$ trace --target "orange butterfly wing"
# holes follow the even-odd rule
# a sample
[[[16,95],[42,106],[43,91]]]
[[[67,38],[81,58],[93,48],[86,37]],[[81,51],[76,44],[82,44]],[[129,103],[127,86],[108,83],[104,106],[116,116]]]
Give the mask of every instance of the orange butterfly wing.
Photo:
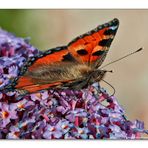
[[[105,24],[99,26],[95,29],[78,37],[68,44],[68,46],[59,47],[51,49],[47,51],[41,55],[31,59],[24,68],[23,67],[20,73],[21,76],[15,81],[15,88],[17,89],[21,89],[26,90],[31,93],[39,90],[46,89],[51,87],[56,86],[61,84],[61,82],[56,82],[49,84],[42,84],[42,85],[34,83],[31,78],[24,75],[24,74],[26,70],[31,71],[32,71],[43,65],[48,65],[52,64],[56,62],[62,62],[66,61],[71,62],[77,62],[87,64],[93,66],[96,62],[95,66],[97,66],[97,67],[101,65],[105,57],[108,50],[115,35],[119,25],[119,21],[116,19],[113,20]],[[66,82],[64,79],[62,82]]]
[[[54,49],[49,49],[48,51],[44,52],[44,53],[43,57],[38,57],[38,59],[34,62],[33,63],[29,68],[29,70],[33,70],[33,69],[38,67],[39,66],[43,65],[47,65],[57,62],[68,61],[73,62],[71,61],[76,61],[69,53],[69,51],[68,51],[66,46],[61,46],[63,47],[52,48]]]
[[[103,25],[100,25],[95,29],[88,32],[78,37],[68,44],[68,49],[73,56],[80,62],[82,63],[86,63],[90,65],[92,65],[97,62],[97,66],[100,66],[102,63],[111,44],[113,40],[119,25],[119,23],[118,19],[115,19]]]
[[[69,52],[65,46],[61,47],[59,47],[51,49],[43,53],[43,55],[40,55],[29,60],[25,66],[26,68],[23,67],[21,73],[22,76],[19,77],[15,86],[16,89],[21,89],[29,91],[30,93],[33,92],[55,86],[61,84],[61,82],[56,82],[56,83],[40,85],[33,82],[31,78],[27,76],[23,75],[26,71],[32,71],[37,69],[38,67],[55,63],[56,62],[66,61],[70,61],[72,62],[76,61],[69,53]],[[32,66],[29,66],[30,65]]]

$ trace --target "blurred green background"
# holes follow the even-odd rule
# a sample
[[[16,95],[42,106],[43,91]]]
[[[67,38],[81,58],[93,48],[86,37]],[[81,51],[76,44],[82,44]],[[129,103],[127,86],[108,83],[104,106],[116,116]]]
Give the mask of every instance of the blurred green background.
[[[15,34],[16,36],[25,37],[31,37],[31,43],[36,47],[41,50],[46,50],[50,48],[58,46],[65,45],[77,36],[90,30],[94,28],[98,25],[107,22],[116,17],[120,20],[120,26],[116,36],[113,42],[104,64],[114,60],[143,46],[145,50],[138,54],[132,56],[119,62],[109,66],[106,69],[115,71],[113,74],[108,74],[105,80],[114,86],[116,90],[116,96],[122,105],[126,112],[127,117],[131,120],[139,119],[145,121],[145,126],[148,130],[148,90],[148,29],[148,10],[0,10],[0,26],[4,29]],[[112,94],[112,89],[108,86],[102,82],[101,85],[105,87]]]

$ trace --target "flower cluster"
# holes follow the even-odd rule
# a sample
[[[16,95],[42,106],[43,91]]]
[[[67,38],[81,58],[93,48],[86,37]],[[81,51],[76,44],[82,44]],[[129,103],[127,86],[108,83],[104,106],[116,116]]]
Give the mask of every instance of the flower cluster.
[[[29,43],[29,39],[18,38],[13,35],[12,34],[5,31],[1,29],[0,30],[0,89],[7,85],[9,83],[10,83],[13,78],[17,77],[18,74],[21,67],[26,61],[29,57],[32,57],[37,54],[41,52],[35,48],[31,45]]]
[[[144,123],[137,120],[133,122],[129,121],[125,116],[125,112],[121,107],[114,96],[109,96],[107,92],[96,83],[87,88],[80,90],[45,90],[32,94],[25,96],[19,100],[17,98],[18,94],[15,90],[7,93],[2,91],[0,93],[0,139],[140,139],[142,133],[148,132],[144,128]],[[40,52],[32,46],[25,40],[21,38],[17,38],[13,35],[2,30],[0,30],[0,86],[1,88],[9,83],[12,77],[17,77],[20,67],[24,64],[28,57],[32,56]]]

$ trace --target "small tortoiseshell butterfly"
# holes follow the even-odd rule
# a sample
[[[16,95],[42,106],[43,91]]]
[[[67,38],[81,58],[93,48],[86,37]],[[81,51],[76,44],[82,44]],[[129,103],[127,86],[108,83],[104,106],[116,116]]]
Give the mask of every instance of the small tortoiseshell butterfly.
[[[21,69],[19,77],[15,79],[14,83],[10,86],[21,92],[22,91],[26,93],[31,93],[42,90],[52,88],[59,88],[80,89],[86,87],[91,84],[95,82],[99,82],[104,76],[107,71],[99,69],[100,66],[104,60],[111,44],[117,31],[119,24],[118,19],[114,19],[107,23],[100,25],[96,28],[84,34],[79,36],[73,40],[66,46],[57,47],[49,50],[37,56],[30,59],[25,66]]]

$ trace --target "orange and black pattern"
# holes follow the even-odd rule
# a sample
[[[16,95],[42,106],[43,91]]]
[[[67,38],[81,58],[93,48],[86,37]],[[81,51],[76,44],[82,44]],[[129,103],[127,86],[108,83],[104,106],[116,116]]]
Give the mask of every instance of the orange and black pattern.
[[[49,88],[56,85],[60,85],[62,81],[58,82],[58,81],[53,83],[47,84],[41,85],[43,84],[36,84],[31,78],[26,75],[25,76],[26,71],[31,72],[38,69],[40,67],[45,67],[45,65],[53,65],[56,63],[63,63],[67,62],[75,64],[84,64],[89,66],[93,68],[97,68],[101,65],[105,58],[111,44],[117,31],[119,24],[119,23],[118,19],[113,19],[113,20],[107,23],[100,25],[94,29],[84,34],[79,36],[73,40],[66,46],[57,47],[52,49],[50,49],[39,55],[28,60],[26,64],[21,70],[18,78],[15,79],[13,84],[11,85],[16,89],[23,89],[33,93],[34,90],[40,90]],[[64,80],[63,79],[64,84],[66,81],[67,83],[70,81]]]

